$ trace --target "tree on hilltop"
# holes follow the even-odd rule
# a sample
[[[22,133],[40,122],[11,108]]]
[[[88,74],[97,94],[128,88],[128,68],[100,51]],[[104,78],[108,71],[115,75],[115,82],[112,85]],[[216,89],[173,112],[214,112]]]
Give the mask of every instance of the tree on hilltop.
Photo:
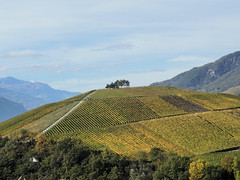
[[[107,84],[105,88],[113,88],[114,89],[124,87],[129,87],[130,86],[130,82],[127,80],[118,80],[113,83],[112,81],[111,84]]]

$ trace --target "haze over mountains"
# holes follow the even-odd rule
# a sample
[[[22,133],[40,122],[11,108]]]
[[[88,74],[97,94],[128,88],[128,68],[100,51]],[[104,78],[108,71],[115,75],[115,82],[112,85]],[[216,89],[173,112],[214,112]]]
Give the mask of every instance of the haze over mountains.
[[[4,121],[5,120],[9,119],[23,113],[27,111],[22,104],[21,104],[14,102],[2,97],[0,97],[0,122]]]
[[[0,96],[4,97],[10,100],[23,104],[25,108],[29,110],[35,108],[44,104],[59,101],[79,94],[80,93],[74,92],[70,92],[62,90],[57,90],[52,88],[48,85],[40,82],[32,82],[20,80],[17,79],[12,77],[8,77],[4,78],[0,78]]]
[[[178,75],[171,79],[165,81],[152,83],[151,86],[169,86],[187,89],[208,92],[226,92],[239,95],[240,93],[240,50],[231,54],[224,56],[212,63],[207,64],[200,67],[196,67],[188,71],[182,73]]]

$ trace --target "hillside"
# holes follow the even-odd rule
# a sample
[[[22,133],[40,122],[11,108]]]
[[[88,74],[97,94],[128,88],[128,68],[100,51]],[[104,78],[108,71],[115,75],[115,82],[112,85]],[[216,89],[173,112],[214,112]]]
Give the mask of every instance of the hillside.
[[[8,119],[13,118],[13,117],[23,113],[27,111],[23,106],[22,104],[19,104],[8,100],[2,97],[0,97],[0,122],[4,121]]]
[[[48,85],[43,83],[37,82],[32,82],[20,80],[17,79],[12,77],[7,77],[5,78],[0,78],[0,96],[4,97],[10,100],[23,104],[25,108],[29,110],[40,106],[44,104],[55,102],[69,98],[77,95],[81,93],[75,93],[61,90],[57,90],[52,88]]]
[[[85,144],[95,149],[109,148],[115,152],[129,156],[133,156],[140,151],[148,151],[153,147],[160,147],[164,149],[176,152],[182,155],[198,155],[224,149],[240,146],[240,97],[226,94],[220,94],[199,92],[169,87],[156,87],[122,88],[124,89],[106,89],[89,92],[61,102],[46,105],[23,114],[0,124],[0,133],[3,135],[17,134],[20,129],[26,129],[40,133],[74,107],[90,93],[90,96],[52,128],[45,133],[49,137],[58,140],[68,137],[79,139]]]
[[[240,85],[240,51],[224,56],[212,63],[210,63],[200,67],[196,67],[188,71],[182,73],[169,80],[161,82],[152,83],[151,86],[169,86],[187,89],[208,92],[223,92],[229,89]]]
[[[227,93],[235,95],[240,95],[240,86],[236,86],[234,87],[233,87],[229,89],[228,88],[225,92],[224,90],[224,93]]]
[[[33,131],[38,133],[44,130],[45,129],[66,113],[76,105],[79,101],[83,99],[84,96],[89,93],[85,93],[80,95],[60,102],[47,104],[32,110],[26,112],[18,116],[8,120],[1,123],[0,124],[0,134],[3,135],[7,134],[8,135],[13,134],[17,132],[21,129],[25,129]]]

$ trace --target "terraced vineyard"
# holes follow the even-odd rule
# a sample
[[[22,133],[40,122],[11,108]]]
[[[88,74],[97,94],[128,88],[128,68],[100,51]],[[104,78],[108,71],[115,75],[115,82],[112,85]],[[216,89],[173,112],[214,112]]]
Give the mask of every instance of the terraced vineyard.
[[[218,112],[208,112],[161,118],[147,121],[143,121],[116,126],[101,128],[96,128],[79,131],[73,131],[69,133],[65,132],[60,134],[54,133],[51,136],[56,139],[67,137],[73,137],[78,138],[87,144],[97,149],[103,147],[107,147],[121,154],[128,155],[135,155],[139,150],[148,151],[153,147],[158,147],[177,152],[182,155],[196,155],[233,147],[240,146],[239,135],[240,127],[239,129],[240,118],[236,119],[232,116],[228,116],[229,111],[224,111],[219,114],[215,114]],[[223,129],[223,118],[227,121],[231,121],[231,123]],[[212,117],[216,117],[213,120]]]
[[[191,91],[168,87],[156,87],[147,87],[98,90],[51,129],[46,132],[46,135],[57,140],[69,137],[81,139],[83,143],[97,149],[108,148],[120,154],[130,156],[134,156],[140,151],[148,151],[153,147],[160,147],[164,149],[176,152],[182,155],[199,155],[210,152],[233,147],[240,146],[240,97],[236,96],[221,94],[213,94]],[[24,122],[19,128],[23,128],[37,130],[42,129],[45,123],[50,124],[67,112],[79,102],[85,95],[82,95],[66,101],[50,105],[46,105],[46,109],[43,107],[32,112],[31,120],[27,121],[15,121],[20,124]],[[4,130],[9,133],[9,128]],[[23,118],[19,115],[18,119]],[[48,110],[49,107],[54,110]],[[15,126],[9,126],[10,129]],[[37,112],[35,116],[33,112]]]
[[[201,106],[211,110],[224,109],[240,107],[240,96],[235,96],[227,94],[206,93],[197,93],[195,94],[183,94],[182,97],[188,100],[200,105]]]
[[[118,125],[133,122],[152,119],[166,116],[184,114],[188,113],[188,108],[193,112],[199,112],[207,110],[199,106],[184,100],[180,97],[176,96],[166,97],[157,97],[159,96],[151,97],[140,97],[136,96],[134,97],[120,97],[100,99],[91,99],[85,102],[56,126],[51,129],[48,133],[50,135],[56,133],[67,133],[72,131],[76,131],[94,128],[101,127],[106,127]],[[170,99],[173,101],[178,102],[177,106],[172,103],[174,102],[169,103],[166,99]]]
[[[166,101],[161,97],[157,97],[156,96],[152,97],[145,97],[137,98],[142,102],[158,115],[160,117],[168,116],[172,115],[185,114],[187,113],[185,111]]]
[[[139,150],[148,151],[155,146],[174,151],[184,155],[200,154],[236,146],[240,145],[239,139],[237,134],[240,120],[237,114],[240,110],[212,111],[226,108],[239,107],[239,97],[219,94],[212,94],[181,90],[182,95],[177,93],[179,89],[164,87],[163,89],[158,87],[149,87],[145,88],[131,88],[108,90],[99,90],[87,101],[70,115],[46,134],[53,138],[60,139],[68,136],[78,138],[95,149],[107,147],[118,153],[128,155],[136,154]],[[223,129],[224,124],[221,124],[221,119],[227,120],[232,123],[230,127],[226,126]],[[219,103],[224,100],[223,104]]]
[[[178,108],[183,110],[189,113],[202,112],[206,111],[208,110],[198,105],[184,99],[180,97],[175,95],[176,96],[163,96],[162,98],[166,101],[174,105]]]
[[[68,116],[56,126],[51,129],[48,134],[60,133],[64,133],[68,132],[100,127],[105,127],[123,124],[130,122],[138,121],[156,117],[158,115],[136,98],[132,97],[133,98],[121,98],[90,100],[84,102],[81,106]]]
[[[130,88],[112,89],[103,89],[98,91],[97,90],[95,94],[91,96],[91,98],[96,99],[101,99],[119,97],[126,97],[145,96],[164,96],[168,95],[185,94],[193,94],[197,93],[193,91],[176,88],[170,87],[160,87],[149,86],[145,87],[138,87]]]
[[[70,109],[75,106],[77,102],[84,98],[86,95],[90,93],[91,92],[87,92],[78,96],[56,103],[47,104],[22,114],[18,116],[8,120],[1,123],[0,124],[0,134],[2,135],[6,135],[14,132],[15,134],[19,130],[23,128],[26,129],[30,129],[35,131],[40,132],[54,122],[64,114]]]

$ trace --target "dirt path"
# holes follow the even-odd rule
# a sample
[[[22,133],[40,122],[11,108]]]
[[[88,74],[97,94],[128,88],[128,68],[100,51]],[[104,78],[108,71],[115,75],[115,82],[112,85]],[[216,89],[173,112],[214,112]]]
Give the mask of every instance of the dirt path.
[[[75,106],[60,118],[47,128],[41,132],[44,133],[45,133],[58,123],[62,120],[73,111],[81,104],[85,101],[86,101],[88,97],[94,93],[96,92],[94,90],[93,92],[89,94],[85,97]]]

